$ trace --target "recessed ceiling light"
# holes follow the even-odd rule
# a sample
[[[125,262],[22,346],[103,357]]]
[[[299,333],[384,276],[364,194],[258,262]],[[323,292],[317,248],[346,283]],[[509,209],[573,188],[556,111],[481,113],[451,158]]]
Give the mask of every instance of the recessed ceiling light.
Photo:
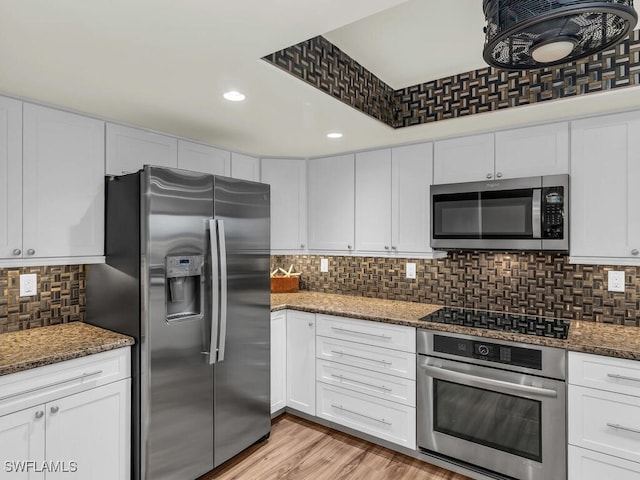
[[[327,134],[327,137],[333,139],[337,139],[343,137],[343,134],[338,132],[332,132]]]
[[[223,96],[226,100],[237,102],[245,100],[245,95],[239,92],[235,91],[224,92]]]

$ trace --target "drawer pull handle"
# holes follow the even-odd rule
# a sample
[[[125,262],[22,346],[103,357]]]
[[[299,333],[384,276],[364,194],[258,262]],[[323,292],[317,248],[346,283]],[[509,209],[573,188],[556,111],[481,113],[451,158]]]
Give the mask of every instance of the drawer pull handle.
[[[357,415],[361,417],[376,421],[383,424],[391,426],[392,424],[384,419],[380,419],[353,411],[345,408],[340,405],[340,406],[332,404],[331,406],[334,408],[353,414]]]
[[[97,375],[103,372],[99,370],[89,373],[85,373],[81,375],[64,380],[33,388],[16,393],[0,397],[0,401],[2,401],[11,398],[16,397],[35,392],[48,388],[53,387],[78,380],[83,380],[88,377]]]
[[[631,381],[640,382],[640,378],[637,378],[625,376],[617,374],[608,373],[607,375],[608,377],[617,379],[622,380],[627,380]]]
[[[384,365],[390,365],[393,363],[385,360],[380,360],[367,357],[360,356],[339,351],[331,350],[331,353],[342,356],[347,356],[374,362],[382,363]]]
[[[333,326],[331,328],[334,330],[344,333],[350,333],[354,334],[370,336],[374,337],[381,338],[384,340],[391,340],[392,338],[393,337],[383,334],[375,334],[347,329],[341,327],[337,327]]]
[[[634,433],[640,434],[640,429],[636,429],[628,427],[623,426],[618,424],[606,423],[607,426],[616,429],[618,429]]]
[[[341,381],[341,382],[346,380],[347,381],[367,386],[380,389],[387,392],[391,392],[393,390],[385,386],[380,386],[357,380],[339,375],[331,374],[332,377],[337,378]]]

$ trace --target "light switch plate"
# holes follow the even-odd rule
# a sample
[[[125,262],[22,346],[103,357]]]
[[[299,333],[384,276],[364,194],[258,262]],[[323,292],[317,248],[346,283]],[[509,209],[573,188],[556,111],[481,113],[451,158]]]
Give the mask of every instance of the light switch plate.
[[[321,273],[325,273],[328,272],[328,259],[323,259],[325,258],[321,259],[320,269]]]
[[[37,295],[37,274],[21,274],[20,277],[20,296],[32,296]]]
[[[415,279],[416,277],[416,263],[406,263],[406,278],[409,279]]]
[[[608,291],[615,292],[625,292],[625,271],[614,271],[612,270],[608,272]]]

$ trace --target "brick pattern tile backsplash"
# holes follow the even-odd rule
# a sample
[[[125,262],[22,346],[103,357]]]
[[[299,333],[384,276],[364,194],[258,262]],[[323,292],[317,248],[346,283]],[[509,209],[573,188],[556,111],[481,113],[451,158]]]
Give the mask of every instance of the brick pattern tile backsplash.
[[[530,253],[504,254],[461,252],[449,254],[448,258],[435,260],[368,257],[296,255],[272,256],[272,267],[293,265],[301,273],[300,288],[304,290],[480,309],[580,320],[611,323],[640,327],[640,267],[576,265],[568,263],[568,257],[542,253]],[[625,271],[626,293],[607,292],[607,272],[612,269]],[[405,265],[407,261],[416,262],[417,277],[414,281],[405,279]],[[320,273],[320,258],[329,258],[329,273]]]
[[[85,321],[86,289],[86,265],[65,265],[63,266],[25,267],[0,269],[0,333],[75,321]],[[35,273],[37,277],[38,295],[20,297],[20,274]]]

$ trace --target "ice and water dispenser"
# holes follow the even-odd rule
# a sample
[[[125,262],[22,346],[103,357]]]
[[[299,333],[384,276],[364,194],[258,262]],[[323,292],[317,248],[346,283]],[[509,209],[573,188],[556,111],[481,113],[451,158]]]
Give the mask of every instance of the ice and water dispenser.
[[[167,319],[168,323],[184,320],[202,318],[203,314],[203,294],[204,282],[203,275],[204,259],[202,255],[172,255],[166,257],[166,268],[165,272]]]

